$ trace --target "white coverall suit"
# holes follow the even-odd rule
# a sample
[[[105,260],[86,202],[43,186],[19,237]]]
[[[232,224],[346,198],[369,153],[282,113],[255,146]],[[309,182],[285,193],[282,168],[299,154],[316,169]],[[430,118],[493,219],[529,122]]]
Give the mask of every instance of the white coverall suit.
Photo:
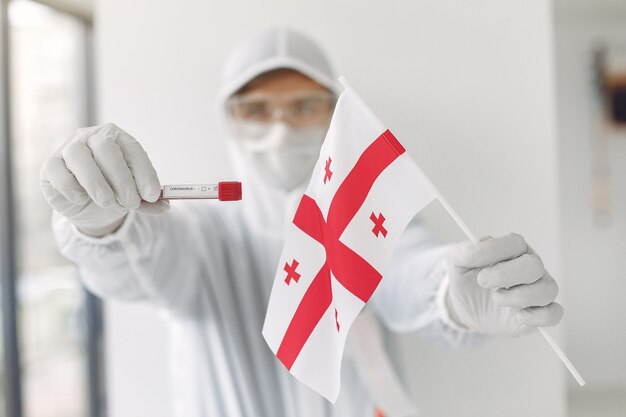
[[[271,288],[283,242],[283,231],[306,185],[287,192],[268,185],[233,143],[226,122],[225,130],[243,186],[243,201],[230,203],[198,202],[175,202],[165,214],[153,215],[131,211],[121,227],[114,233],[102,238],[92,238],[82,233],[63,216],[54,214],[53,225],[62,254],[79,265],[81,278],[89,289],[103,298],[130,302],[145,301],[170,312],[172,350],[171,364],[176,416],[187,417],[213,416],[217,417],[374,416],[375,404],[348,352],[343,361],[341,394],[334,406],[291,376],[274,356],[262,338],[261,331]],[[457,345],[471,343],[482,336],[458,331],[447,318],[436,298],[444,272],[442,262],[450,247],[436,243],[419,222],[413,221],[401,238],[389,272],[367,305],[390,330],[402,332],[416,332]],[[219,102],[219,113],[224,116],[224,100],[252,78],[268,70],[279,68],[293,68],[334,90],[333,75],[323,54],[306,38],[287,30],[275,30],[266,33],[236,52],[226,66],[224,87]]]

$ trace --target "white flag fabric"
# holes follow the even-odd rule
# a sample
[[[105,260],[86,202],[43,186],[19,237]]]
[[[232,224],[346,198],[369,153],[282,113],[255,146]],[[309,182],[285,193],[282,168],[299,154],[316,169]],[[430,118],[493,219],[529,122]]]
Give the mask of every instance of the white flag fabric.
[[[347,88],[339,98],[310,183],[300,202],[288,231],[273,285],[262,333],[273,353],[295,377],[334,403],[339,393],[341,361],[347,334],[352,323],[372,295],[383,277],[400,235],[414,216],[435,198],[431,186],[397,139],[380,122],[352,89]]]

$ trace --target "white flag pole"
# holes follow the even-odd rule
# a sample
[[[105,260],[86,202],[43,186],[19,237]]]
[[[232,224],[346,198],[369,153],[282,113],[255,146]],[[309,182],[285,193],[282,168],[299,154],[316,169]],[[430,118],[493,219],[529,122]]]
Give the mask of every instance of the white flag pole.
[[[414,163],[410,164],[414,169],[414,171],[421,181],[429,187],[435,197],[442,205],[449,214],[472,242],[478,242],[478,238],[470,229],[444,197],[424,173],[418,165]],[[548,332],[543,328],[539,326],[538,330],[580,386],[584,386],[586,382],[575,367]],[[346,89],[350,89],[352,93],[359,97],[352,87],[349,84],[344,76],[340,76],[339,80]],[[379,124],[382,130],[384,126],[373,112],[370,111],[371,118]]]

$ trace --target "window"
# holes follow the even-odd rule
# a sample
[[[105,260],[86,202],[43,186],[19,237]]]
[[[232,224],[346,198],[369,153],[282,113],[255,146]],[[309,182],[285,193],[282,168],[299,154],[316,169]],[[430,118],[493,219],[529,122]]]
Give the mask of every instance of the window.
[[[45,158],[77,129],[89,123],[88,80],[87,58],[89,35],[89,26],[81,19],[31,0],[8,0],[11,135],[10,139],[15,229],[14,241],[16,272],[17,327],[21,373],[22,414],[26,417],[83,417],[90,414],[91,380],[87,365],[95,363],[86,342],[93,329],[88,329],[88,311],[93,314],[95,301],[80,286],[77,269],[58,253],[50,225],[51,211],[39,190],[39,170]],[[0,371],[0,385],[4,383]],[[16,383],[7,379],[6,384]]]

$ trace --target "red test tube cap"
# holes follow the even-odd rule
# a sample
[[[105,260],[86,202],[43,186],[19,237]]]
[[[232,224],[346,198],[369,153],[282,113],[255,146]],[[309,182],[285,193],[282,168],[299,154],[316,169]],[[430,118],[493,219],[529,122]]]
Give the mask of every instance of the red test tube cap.
[[[218,199],[221,201],[236,201],[242,199],[242,186],[241,182],[218,182]]]

